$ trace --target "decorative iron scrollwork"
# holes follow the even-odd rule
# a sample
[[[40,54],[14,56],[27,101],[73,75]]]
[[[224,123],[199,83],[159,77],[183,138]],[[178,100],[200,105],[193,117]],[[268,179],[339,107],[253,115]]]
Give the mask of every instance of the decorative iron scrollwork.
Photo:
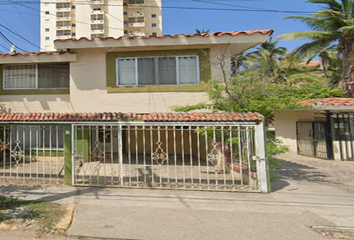
[[[158,145],[158,146],[156,150],[152,154],[152,159],[160,166],[162,166],[163,165],[166,160],[167,162],[168,156],[161,146],[163,143],[159,141],[155,143]]]

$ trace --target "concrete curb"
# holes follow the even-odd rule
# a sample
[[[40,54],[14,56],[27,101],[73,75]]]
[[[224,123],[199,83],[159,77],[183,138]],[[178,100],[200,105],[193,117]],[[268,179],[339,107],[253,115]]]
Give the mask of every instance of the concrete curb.
[[[65,230],[65,231],[70,227],[73,217],[74,212],[75,210],[76,204],[71,204],[66,208],[66,212],[64,216],[60,221],[57,225],[56,223],[56,228],[60,230]]]

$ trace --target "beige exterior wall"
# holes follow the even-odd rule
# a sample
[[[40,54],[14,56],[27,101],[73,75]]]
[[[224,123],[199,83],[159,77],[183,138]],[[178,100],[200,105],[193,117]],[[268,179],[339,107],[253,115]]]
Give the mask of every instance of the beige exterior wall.
[[[164,92],[120,93],[107,93],[106,84],[106,52],[102,49],[94,50],[82,50],[78,51],[78,61],[71,64],[70,95],[71,103],[75,112],[136,112],[140,113],[153,112],[170,112],[173,105],[191,105],[207,100],[207,95],[203,92]]]
[[[68,112],[72,112],[72,109],[70,105],[70,95],[61,95],[14,95],[0,96],[0,101],[3,108],[6,112],[17,113],[22,113],[55,112],[63,113]]]
[[[285,145],[289,147],[292,152],[297,153],[296,129],[296,122],[302,120],[313,120],[315,116],[312,111],[300,110],[292,111],[286,111],[278,113],[275,116],[275,129],[276,137],[283,142],[283,145]],[[317,116],[324,117],[320,115],[319,115]]]

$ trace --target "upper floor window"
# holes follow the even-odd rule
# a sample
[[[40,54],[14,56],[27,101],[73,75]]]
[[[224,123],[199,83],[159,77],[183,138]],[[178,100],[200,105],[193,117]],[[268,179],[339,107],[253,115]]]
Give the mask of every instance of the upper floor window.
[[[47,63],[45,64],[25,64],[3,65],[3,90],[20,89],[48,89],[69,88],[69,63]]]
[[[152,14],[151,17],[152,18],[156,18],[156,14]]]
[[[181,56],[163,56],[149,57],[127,58],[116,58],[116,82],[117,86],[158,85],[182,85],[199,84],[200,80],[199,73],[199,59],[197,55],[185,55]]]

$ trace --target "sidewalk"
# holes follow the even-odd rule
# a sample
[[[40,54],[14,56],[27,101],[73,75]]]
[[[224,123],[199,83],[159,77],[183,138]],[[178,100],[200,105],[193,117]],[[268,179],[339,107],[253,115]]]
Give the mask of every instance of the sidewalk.
[[[68,233],[70,237],[65,239],[76,239],[80,237],[87,237],[101,239],[158,240],[221,239],[226,240],[230,239],[299,240],[306,240],[329,239],[310,229],[311,226],[329,226],[354,227],[354,187],[349,186],[353,180],[354,162],[331,162],[315,159],[295,159],[291,156],[287,156],[288,160],[280,172],[280,179],[273,184],[274,193],[269,194],[181,191],[115,188],[57,187],[12,187],[0,186],[0,192],[24,198],[59,202],[63,204],[76,204],[74,219]],[[0,239],[33,239],[31,238],[4,238],[0,235]],[[334,165],[338,165],[334,170]]]

